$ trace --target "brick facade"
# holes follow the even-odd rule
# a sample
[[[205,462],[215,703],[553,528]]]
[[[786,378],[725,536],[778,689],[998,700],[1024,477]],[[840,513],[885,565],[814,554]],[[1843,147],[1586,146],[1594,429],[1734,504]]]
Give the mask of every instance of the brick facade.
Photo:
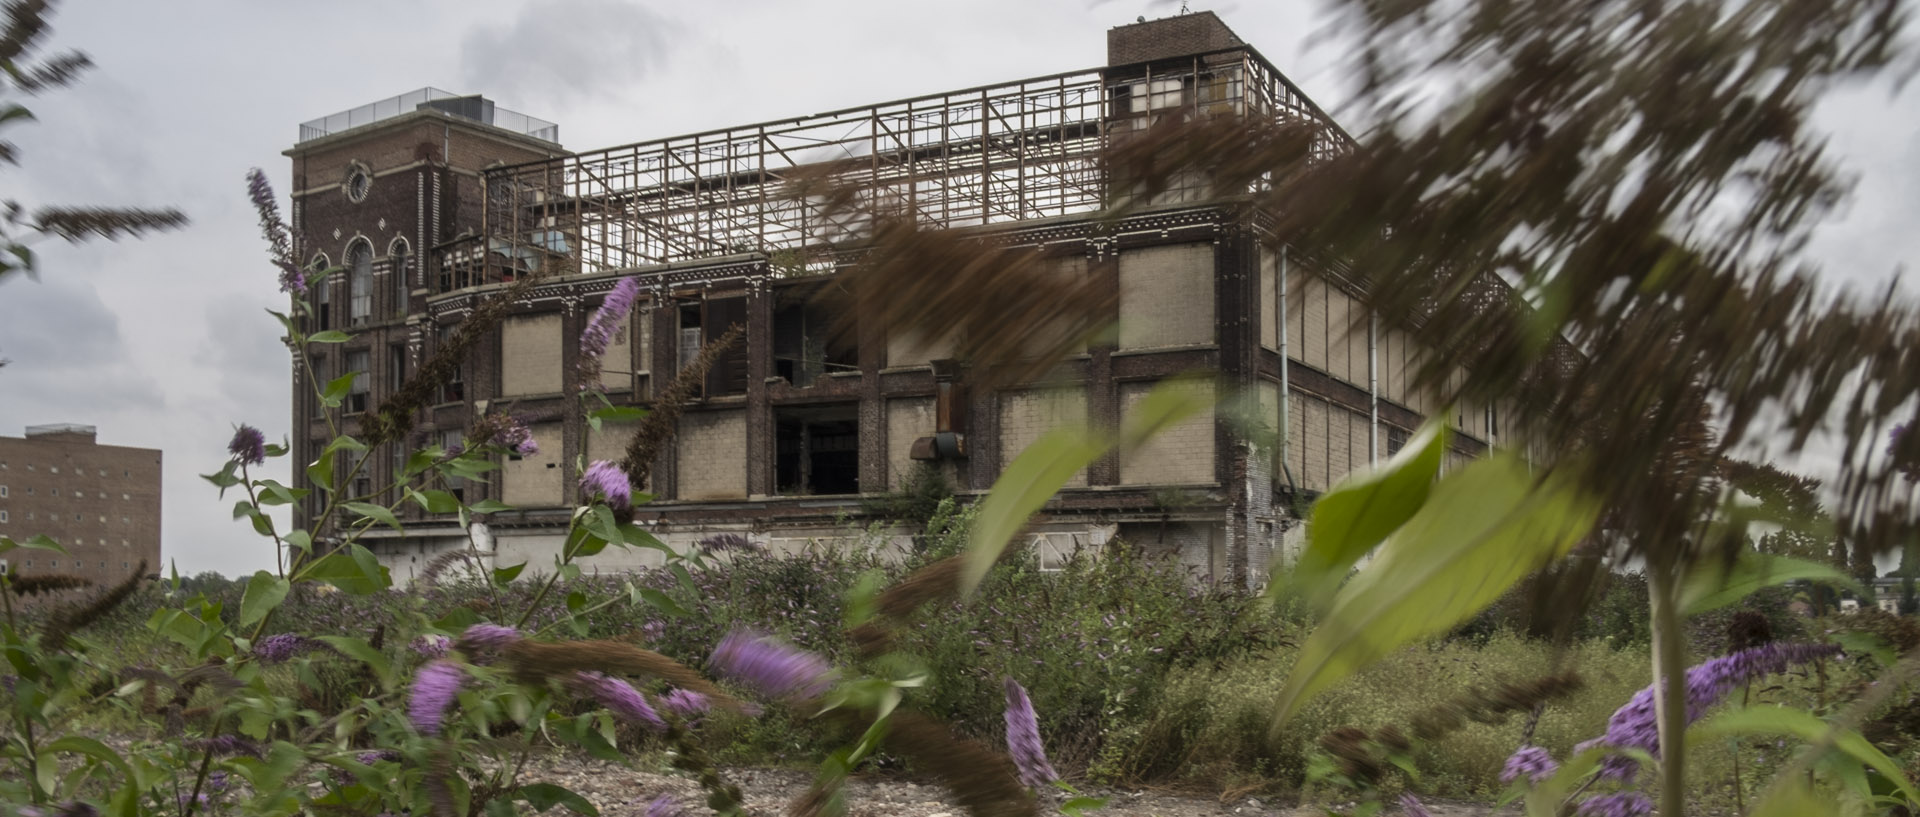
[[[62,426],[66,430],[42,432],[30,428],[27,437],[0,437],[0,534],[19,541],[43,534],[63,545],[67,554],[17,549],[0,560],[14,573],[75,575],[101,586],[120,581],[144,561],[149,574],[161,573],[161,450],[98,444],[92,426]]]

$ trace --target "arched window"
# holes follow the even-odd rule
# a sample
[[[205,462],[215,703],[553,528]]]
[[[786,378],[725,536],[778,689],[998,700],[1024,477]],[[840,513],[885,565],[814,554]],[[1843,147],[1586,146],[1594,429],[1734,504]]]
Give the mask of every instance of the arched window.
[[[329,312],[330,302],[327,270],[331,268],[330,259],[323,253],[316,253],[308,265],[308,289],[311,295],[316,323],[316,329],[323,330],[330,328],[330,316]]]
[[[370,243],[360,238],[350,245],[347,251],[347,259],[349,291],[349,318],[352,325],[364,324],[370,318],[373,292],[372,249]]]
[[[402,317],[408,313],[411,282],[411,268],[408,244],[404,238],[397,238],[389,245],[389,250],[392,297],[392,314],[398,317]]]

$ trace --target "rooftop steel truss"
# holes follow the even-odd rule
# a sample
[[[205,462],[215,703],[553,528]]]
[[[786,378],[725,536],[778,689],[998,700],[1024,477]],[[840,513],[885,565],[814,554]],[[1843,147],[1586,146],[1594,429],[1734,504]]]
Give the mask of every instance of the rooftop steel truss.
[[[825,172],[837,186],[854,188],[871,205],[941,228],[989,225],[1092,212],[1106,204],[1106,184],[1097,157],[1115,135],[1141,129],[1168,113],[1265,115],[1322,124],[1314,152],[1321,156],[1348,149],[1352,139],[1251,47],[1193,56],[1181,63],[1106,67],[634,144],[489,170],[486,243],[502,274],[567,258],[581,274],[618,270],[749,251],[794,253],[801,260],[858,232],[859,225],[830,216],[822,200],[800,194],[791,183],[801,176]]]

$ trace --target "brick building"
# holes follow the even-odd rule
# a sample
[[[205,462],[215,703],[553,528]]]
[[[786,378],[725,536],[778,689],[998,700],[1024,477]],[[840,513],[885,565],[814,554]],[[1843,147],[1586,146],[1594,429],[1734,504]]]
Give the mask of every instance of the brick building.
[[[66,555],[43,551],[17,550],[0,559],[0,569],[21,573],[77,575],[99,584],[117,583],[144,560],[152,573],[160,567],[162,454],[159,450],[97,444],[94,426],[70,424],[27,426],[25,438],[0,436],[0,534],[19,541],[38,535],[47,535],[68,550]]]
[[[1425,353],[1401,333],[1377,329],[1340,272],[1306,252],[1268,250],[1263,219],[1213,202],[1208,190],[1178,185],[1117,222],[1098,217],[1109,192],[1096,158],[1104,146],[1163,117],[1233,112],[1317,123],[1319,156],[1349,149],[1338,125],[1210,12],[1112,28],[1104,67],[585,152],[563,151],[553,127],[470,98],[425,91],[305,126],[293,157],[295,234],[302,256],[346,267],[326,287],[322,323],[359,334],[322,352],[317,377],[365,371],[338,421],[347,433],[475,306],[516,276],[548,264],[569,274],[538,284],[421,419],[424,438],[452,444],[488,408],[559,418],[533,426],[539,454],[506,460],[490,481],[459,486],[468,502],[484,496],[515,506],[469,531],[410,508],[406,535],[377,530],[368,541],[402,578],[441,550],[474,542],[503,564],[547,564],[562,538],[582,461],[618,458],[630,430],[590,430],[573,411],[579,332],[616,280],[638,275],[646,292],[607,355],[605,384],[617,402],[642,405],[703,341],[739,322],[747,339],[715,368],[654,470],[653,501],[638,518],[677,546],[725,529],[777,548],[842,536],[873,496],[899,490],[915,467],[943,468],[963,496],[983,493],[1020,449],[1060,422],[1119,423],[1161,378],[1197,370],[1217,374],[1193,389],[1250,400],[1266,433],[1248,432],[1221,412],[1182,423],[1141,451],[1096,461],[1049,505],[1033,529],[1042,563],[1117,539],[1177,557],[1211,579],[1258,583],[1298,534],[1290,509],[1355,468],[1388,456],[1439,402],[1408,387],[1408,374]],[[1045,382],[980,391],[946,343],[861,316],[853,338],[829,336],[816,292],[859,256],[842,249],[845,227],[787,185],[794,173],[834,162],[835,180],[930,226],[966,231],[988,246],[1037,248],[1062,275],[1097,276],[1117,291],[1118,336],[1068,360]],[[295,372],[296,457],[306,462],[327,436],[309,378]],[[1487,406],[1458,408],[1455,462],[1493,442],[1495,413]],[[356,495],[388,481],[405,453],[376,451]],[[585,561],[587,569],[630,569],[656,561],[657,554],[608,551]]]

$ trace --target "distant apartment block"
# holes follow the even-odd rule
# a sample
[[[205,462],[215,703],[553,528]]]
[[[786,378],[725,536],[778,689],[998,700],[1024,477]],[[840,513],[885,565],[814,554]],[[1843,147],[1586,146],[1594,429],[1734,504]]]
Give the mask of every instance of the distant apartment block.
[[[94,426],[71,424],[27,426],[24,437],[0,437],[0,534],[21,542],[35,535],[46,535],[66,548],[66,554],[20,549],[0,558],[6,571],[24,574],[71,574],[102,584],[119,581],[144,561],[150,573],[160,570],[162,459],[161,450],[98,444]]]

